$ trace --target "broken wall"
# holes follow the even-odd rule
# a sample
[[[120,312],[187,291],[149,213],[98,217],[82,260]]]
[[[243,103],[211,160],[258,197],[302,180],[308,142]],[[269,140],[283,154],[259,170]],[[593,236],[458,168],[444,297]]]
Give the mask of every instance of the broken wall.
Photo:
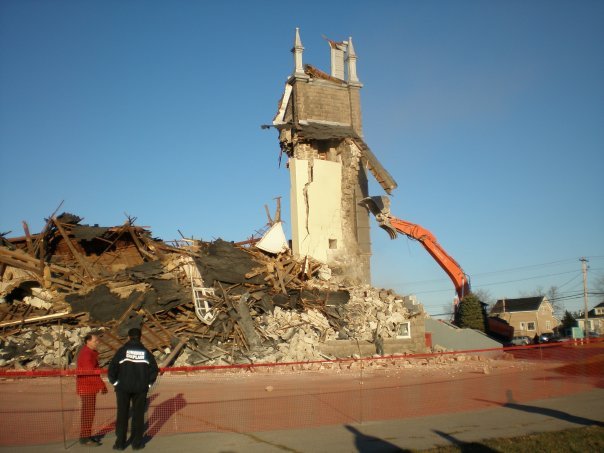
[[[335,272],[353,284],[370,284],[370,263],[371,249],[368,212],[357,203],[368,195],[367,175],[361,162],[362,152],[351,138],[362,136],[359,87],[327,75],[307,64],[305,68],[310,77],[303,80],[291,79],[282,99],[278,115],[283,124],[299,124],[298,128],[283,127],[280,133],[281,147],[288,153],[291,182],[291,204],[292,248],[296,256],[310,256],[333,267]]]
[[[343,245],[341,218],[341,186],[342,172],[341,163],[316,159],[290,159],[291,194],[291,208],[292,224],[296,226],[292,230],[292,250],[296,256],[310,256],[324,263],[329,261],[329,252]]]

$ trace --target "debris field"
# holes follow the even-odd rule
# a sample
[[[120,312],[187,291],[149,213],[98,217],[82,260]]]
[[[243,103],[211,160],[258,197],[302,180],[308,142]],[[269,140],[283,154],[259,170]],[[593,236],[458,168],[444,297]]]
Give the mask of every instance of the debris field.
[[[257,247],[259,238],[236,243],[219,239],[211,242],[185,239],[168,243],[153,237],[149,228],[136,226],[130,217],[123,225],[108,227],[83,224],[81,217],[64,213],[49,218],[41,233],[30,234],[27,224],[23,223],[25,236],[12,238],[0,235],[0,367],[22,369],[72,367],[84,335],[92,330],[100,332],[100,364],[106,365],[117,348],[124,343],[129,328],[142,326],[144,343],[154,352],[161,366],[214,365],[277,362],[295,362],[336,358],[321,351],[321,344],[334,340],[371,341],[396,337],[399,324],[411,318],[425,316],[422,307],[388,290],[348,284],[335,270],[309,258],[295,259],[287,247],[275,254]]]

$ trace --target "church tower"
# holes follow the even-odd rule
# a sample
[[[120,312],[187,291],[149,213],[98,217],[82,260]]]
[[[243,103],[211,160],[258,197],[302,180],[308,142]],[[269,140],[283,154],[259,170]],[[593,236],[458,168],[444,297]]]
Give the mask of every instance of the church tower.
[[[368,196],[367,169],[371,172],[386,192],[390,193],[398,185],[379,162],[363,139],[360,97],[361,84],[358,78],[356,65],[357,57],[351,38],[346,41],[337,42],[329,40],[331,66],[329,74],[303,62],[303,47],[298,28],[296,29],[292,51],[294,58],[294,69],[286,84],[273,125],[278,129],[281,151],[287,155],[290,175],[290,194],[292,249],[295,256],[310,256],[329,265],[335,274],[354,284],[369,284],[371,279],[370,264],[371,251],[369,213],[367,209],[359,205],[359,201]]]

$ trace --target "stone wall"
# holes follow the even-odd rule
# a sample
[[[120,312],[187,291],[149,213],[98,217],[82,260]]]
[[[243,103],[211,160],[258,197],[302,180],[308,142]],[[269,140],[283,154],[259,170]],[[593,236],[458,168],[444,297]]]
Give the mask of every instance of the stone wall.
[[[342,197],[341,201],[342,221],[342,235],[344,243],[337,253],[332,253],[330,264],[339,267],[352,283],[359,284],[369,284],[371,279],[370,268],[371,246],[369,216],[366,209],[358,205],[359,201],[368,196],[368,185],[366,173],[360,162],[361,152],[352,141],[343,141],[338,148],[338,157],[342,163]]]
[[[309,82],[296,83],[294,86],[295,112],[297,121],[312,120],[316,120],[332,122],[343,124],[352,124],[350,97],[348,87],[317,79],[314,79]]]

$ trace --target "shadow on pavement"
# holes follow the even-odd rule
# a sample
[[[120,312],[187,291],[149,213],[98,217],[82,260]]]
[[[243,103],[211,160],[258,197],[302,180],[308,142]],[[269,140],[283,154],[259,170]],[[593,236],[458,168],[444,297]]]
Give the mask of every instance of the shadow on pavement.
[[[478,442],[467,442],[461,441],[451,435],[438,430],[433,430],[433,432],[440,436],[459,448],[461,452],[465,453],[468,452],[481,453],[498,452],[498,451]]]
[[[353,433],[355,436],[355,444],[356,448],[359,453],[377,453],[384,452],[411,453],[411,450],[404,450],[397,446],[382,439],[364,434],[352,426],[348,425],[344,425],[346,429]]]
[[[174,397],[167,400],[156,406],[151,416],[149,416],[146,429],[146,434],[144,440],[145,443],[152,439],[161,429],[170,418],[177,412],[186,406],[187,402],[184,398],[181,392]]]
[[[573,415],[563,411],[535,406],[520,404],[515,401],[511,389],[506,391],[507,402],[502,405],[499,402],[481,399],[475,399],[478,401],[486,402],[499,405],[505,407],[530,413],[540,414],[572,423],[584,426],[597,426],[604,427],[604,423],[597,420],[594,420],[583,417]]]

